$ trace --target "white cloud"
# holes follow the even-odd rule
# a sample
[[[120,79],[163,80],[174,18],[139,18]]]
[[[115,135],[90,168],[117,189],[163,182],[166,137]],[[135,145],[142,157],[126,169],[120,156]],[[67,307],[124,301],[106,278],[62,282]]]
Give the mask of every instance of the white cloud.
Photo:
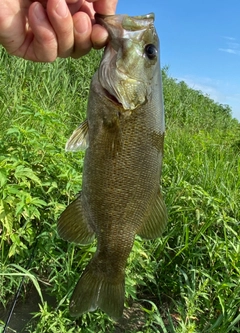
[[[236,40],[236,38],[232,37],[222,37],[227,41],[225,42],[226,46],[222,48],[217,49],[220,50],[218,51],[229,53],[229,54],[240,55],[240,45]]]
[[[202,93],[207,95],[216,102],[223,104],[227,104],[231,107],[232,111],[232,115],[240,121],[240,94],[236,92],[237,87],[234,87],[228,82],[220,80],[216,80],[208,77],[199,77],[189,76],[177,77],[177,81],[183,81],[191,88],[196,90],[200,90]]]
[[[223,38],[231,41],[235,41],[236,39],[237,38],[227,36],[223,36]]]
[[[229,48],[223,49],[225,48],[219,48],[219,52],[220,51],[232,54],[239,55],[240,55],[240,50],[233,49]]]
[[[240,45],[240,44],[235,42],[232,42],[228,43],[228,46],[232,49],[239,49]]]
[[[210,96],[215,101],[220,103],[224,98],[224,95],[219,91],[217,87],[220,85],[220,81],[205,77],[206,78],[195,78],[190,76],[186,76],[184,77],[178,78],[178,81],[183,81],[191,88],[195,90],[199,90],[203,93]]]

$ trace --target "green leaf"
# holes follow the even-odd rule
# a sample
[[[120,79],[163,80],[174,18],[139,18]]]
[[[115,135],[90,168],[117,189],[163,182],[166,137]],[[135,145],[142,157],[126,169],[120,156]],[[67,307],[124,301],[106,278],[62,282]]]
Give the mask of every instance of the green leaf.
[[[44,303],[42,294],[40,286],[36,277],[36,276],[31,273],[27,270],[20,266],[16,264],[10,264],[9,266],[13,267],[17,270],[23,273],[0,273],[0,276],[6,275],[11,276],[24,276],[30,279],[33,283],[40,297],[42,304]]]
[[[17,166],[14,174],[17,180],[23,180],[27,178],[30,179],[36,183],[40,185],[41,185],[41,181],[37,175],[33,172],[33,170],[29,168],[22,165],[18,165],[20,166]]]
[[[7,182],[7,175],[6,170],[2,168],[1,170],[0,168],[0,186],[3,187]]]
[[[16,134],[20,134],[19,128],[17,127],[12,127],[8,129],[6,133],[8,135],[16,133]]]

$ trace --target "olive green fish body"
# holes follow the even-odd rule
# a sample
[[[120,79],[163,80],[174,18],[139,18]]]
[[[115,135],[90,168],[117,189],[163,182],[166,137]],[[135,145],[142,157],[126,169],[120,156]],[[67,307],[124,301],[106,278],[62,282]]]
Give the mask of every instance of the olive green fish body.
[[[99,69],[92,79],[89,97],[87,119],[73,134],[67,144],[67,150],[87,148],[85,153],[82,190],[79,196],[62,214],[58,223],[58,231],[62,238],[79,243],[89,243],[95,235],[97,239],[97,251],[82,275],[74,291],[70,304],[71,315],[78,316],[87,311],[92,311],[99,307],[116,320],[122,315],[124,303],[124,275],[127,259],[132,248],[135,235],[138,234],[144,238],[149,239],[160,236],[166,224],[166,211],[159,185],[163,152],[164,128],[164,116],[159,58],[158,40],[151,15],[133,18],[127,16],[115,15],[105,19],[103,24],[109,31],[110,41]],[[150,59],[146,53],[146,44],[150,49]]]

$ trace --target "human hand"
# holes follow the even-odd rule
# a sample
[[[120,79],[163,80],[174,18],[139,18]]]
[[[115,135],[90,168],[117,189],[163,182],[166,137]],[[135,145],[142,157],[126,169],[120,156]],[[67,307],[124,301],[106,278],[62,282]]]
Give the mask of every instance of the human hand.
[[[106,15],[114,14],[118,0],[41,0],[34,2],[31,0],[0,0],[0,42],[10,54],[18,56],[28,60],[43,62],[49,62],[53,61],[58,57],[72,57],[77,58],[84,55],[89,52],[92,47],[99,48],[103,47],[107,40],[108,35],[106,30],[101,26],[94,23],[94,16],[95,12]]]

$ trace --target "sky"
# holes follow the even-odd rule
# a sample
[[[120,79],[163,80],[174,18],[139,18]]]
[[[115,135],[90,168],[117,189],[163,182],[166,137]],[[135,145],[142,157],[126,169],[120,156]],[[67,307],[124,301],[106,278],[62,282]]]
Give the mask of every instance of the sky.
[[[160,40],[161,67],[169,66],[168,74],[172,77],[180,81],[185,81],[191,88],[202,91],[215,101],[221,104],[226,104],[230,106],[232,110],[232,115],[240,121],[240,0],[230,0],[226,1],[212,0],[204,0],[198,1],[186,0],[118,0],[117,14],[140,15],[146,14],[151,12],[155,12],[155,24]]]

